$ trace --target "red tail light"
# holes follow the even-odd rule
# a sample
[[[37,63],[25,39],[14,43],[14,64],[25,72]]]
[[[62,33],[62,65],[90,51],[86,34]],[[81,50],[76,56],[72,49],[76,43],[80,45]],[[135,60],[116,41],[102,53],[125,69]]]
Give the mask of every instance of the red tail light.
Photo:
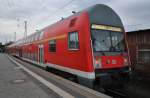
[[[127,57],[124,57],[124,65],[128,65],[129,64],[128,59]]]
[[[101,68],[102,65],[100,57],[99,59],[95,60],[95,68]]]

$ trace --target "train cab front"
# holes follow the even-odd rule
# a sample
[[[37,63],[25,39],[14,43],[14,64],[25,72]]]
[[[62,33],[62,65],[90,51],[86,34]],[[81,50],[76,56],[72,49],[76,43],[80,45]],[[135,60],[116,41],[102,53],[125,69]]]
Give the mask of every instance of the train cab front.
[[[93,55],[95,72],[96,79],[99,79],[101,82],[101,84],[107,84],[112,83],[112,81],[116,80],[121,82],[125,82],[128,78],[129,72],[129,59],[126,44],[124,33],[122,29],[120,28],[108,26],[97,25],[93,24],[91,28],[91,35],[93,51]],[[120,81],[121,80],[122,80],[124,81]]]
[[[111,82],[115,80],[117,80],[128,79],[129,71],[130,70],[129,65],[129,59],[126,45],[124,33],[122,29],[120,28],[110,26],[98,25],[93,24],[91,27],[91,35],[93,51],[94,66],[95,70],[96,79],[100,79],[102,85],[102,83],[109,84],[106,82]]]
[[[105,81],[101,83],[111,82],[108,80],[108,78],[113,79],[118,79],[128,76],[129,71],[130,73],[128,51],[125,39],[125,36],[124,27],[120,18],[111,8],[105,5],[98,4],[92,7],[87,10],[89,15],[90,27],[90,31],[92,47],[93,55],[93,59],[95,71],[96,80],[97,82],[97,79],[103,80]],[[105,80],[106,78],[106,82]]]

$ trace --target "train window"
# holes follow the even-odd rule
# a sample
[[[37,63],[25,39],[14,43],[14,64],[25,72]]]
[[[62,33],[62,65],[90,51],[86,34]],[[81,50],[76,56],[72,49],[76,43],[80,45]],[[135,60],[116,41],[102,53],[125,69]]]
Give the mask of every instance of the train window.
[[[56,52],[56,40],[50,40],[49,43],[49,52]]]
[[[70,34],[69,32],[68,41],[68,45],[69,49],[79,49],[79,45],[78,32],[71,32]]]
[[[32,35],[32,43],[34,40],[34,35]]]
[[[36,41],[35,40],[35,35],[34,33],[32,37],[34,38],[32,38],[32,42]]]
[[[40,32],[37,32],[37,40],[39,40],[40,34]]]
[[[32,41],[32,37],[30,35],[30,44]]]
[[[35,41],[39,40],[38,39],[39,34],[37,32],[36,34]]]
[[[41,40],[43,37],[44,31],[41,31],[39,36],[39,40]]]

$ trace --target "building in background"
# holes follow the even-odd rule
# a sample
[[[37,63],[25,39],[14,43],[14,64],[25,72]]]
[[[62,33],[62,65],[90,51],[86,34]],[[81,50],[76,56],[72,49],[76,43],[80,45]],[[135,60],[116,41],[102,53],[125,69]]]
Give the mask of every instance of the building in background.
[[[133,66],[134,69],[137,65],[140,69],[144,68],[142,69],[150,69],[150,29],[145,29],[147,30],[143,30],[135,31],[127,32],[127,37],[129,48],[131,60],[131,62]]]

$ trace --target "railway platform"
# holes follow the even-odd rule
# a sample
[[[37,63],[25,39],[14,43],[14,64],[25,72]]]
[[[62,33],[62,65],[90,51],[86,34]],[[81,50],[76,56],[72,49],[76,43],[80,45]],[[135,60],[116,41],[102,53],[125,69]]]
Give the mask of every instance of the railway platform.
[[[13,57],[9,56],[6,54],[0,54],[0,98],[111,98],[111,97],[101,93],[85,87],[79,85],[70,81],[57,76],[39,68],[34,66],[31,66],[29,63],[23,62],[20,60]]]
[[[6,54],[0,54],[0,98],[58,98],[59,96],[54,92],[45,88],[29,75],[27,74],[17,66],[13,63],[7,58]]]

